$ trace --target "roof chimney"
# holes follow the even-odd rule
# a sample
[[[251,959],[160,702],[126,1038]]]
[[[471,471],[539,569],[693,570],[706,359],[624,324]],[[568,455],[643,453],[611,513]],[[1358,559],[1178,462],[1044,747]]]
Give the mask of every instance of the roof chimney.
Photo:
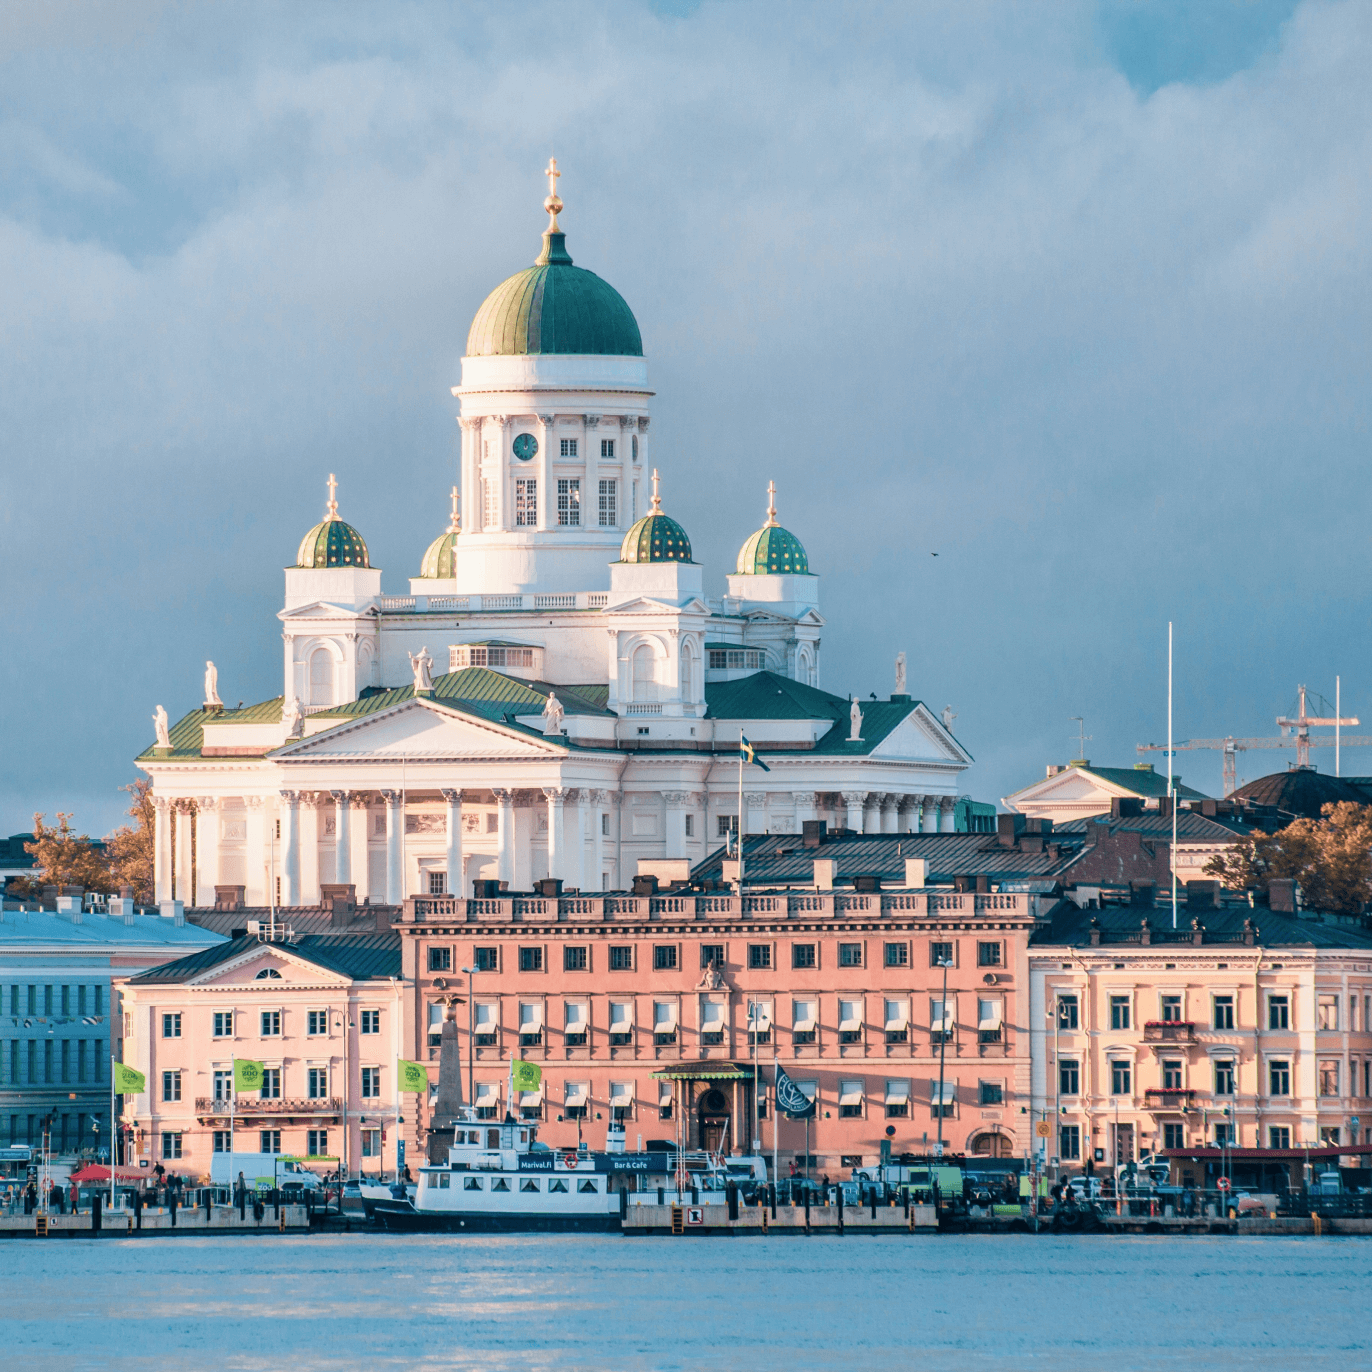
[[[814,883],[816,890],[833,890],[837,861],[833,859],[817,859],[813,861],[814,877]]]
[[[905,884],[907,888],[916,889],[923,888],[926,884],[928,872],[928,861],[920,858],[905,858]]]

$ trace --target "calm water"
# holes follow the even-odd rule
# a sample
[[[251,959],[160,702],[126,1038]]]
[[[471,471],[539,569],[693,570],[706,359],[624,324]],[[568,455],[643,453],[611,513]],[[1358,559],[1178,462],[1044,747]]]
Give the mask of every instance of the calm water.
[[[1352,1239],[924,1237],[703,1240],[698,1238],[338,1236],[260,1240],[245,1237],[116,1241],[6,1241],[0,1244],[0,1365],[29,1372],[192,1367],[239,1369],[429,1368],[804,1369],[822,1368],[1043,1369],[1336,1368],[1343,1372],[1372,1364],[1367,1241]]]

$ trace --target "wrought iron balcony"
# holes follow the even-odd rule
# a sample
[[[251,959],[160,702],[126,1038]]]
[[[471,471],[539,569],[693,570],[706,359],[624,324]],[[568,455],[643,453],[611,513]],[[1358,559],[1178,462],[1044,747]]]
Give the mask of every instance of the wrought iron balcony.
[[[1193,1103],[1196,1093],[1193,1089],[1183,1088],[1145,1088],[1145,1110],[1179,1110],[1190,1107]]]
[[[1196,1039],[1194,1021],[1149,1021],[1144,1024],[1144,1043],[1194,1043]]]
[[[251,1117],[274,1116],[337,1115],[342,1112],[342,1099],[334,1097],[312,1098],[265,1098],[240,1096],[234,1101],[201,1097],[196,1099],[196,1113],[201,1117],[227,1120],[231,1113],[240,1120]]]

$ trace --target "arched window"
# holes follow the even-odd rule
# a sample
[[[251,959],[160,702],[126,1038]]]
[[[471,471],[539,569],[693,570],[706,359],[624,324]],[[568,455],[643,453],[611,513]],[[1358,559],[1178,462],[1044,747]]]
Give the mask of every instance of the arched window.
[[[313,706],[325,706],[334,704],[334,663],[332,653],[326,648],[320,647],[313,652],[309,661],[309,680],[308,703]]]
[[[692,703],[694,699],[694,650],[689,640],[683,640],[680,645],[679,662],[679,674],[680,696],[683,703]]]
[[[279,971],[273,968],[266,968],[257,973],[255,979],[281,979]]]
[[[812,655],[807,647],[802,645],[797,654],[797,674],[799,681],[803,684],[811,686],[816,685]]]
[[[654,651],[649,644],[642,644],[633,651],[631,662],[632,666],[632,700],[636,702],[657,700],[656,664]]]

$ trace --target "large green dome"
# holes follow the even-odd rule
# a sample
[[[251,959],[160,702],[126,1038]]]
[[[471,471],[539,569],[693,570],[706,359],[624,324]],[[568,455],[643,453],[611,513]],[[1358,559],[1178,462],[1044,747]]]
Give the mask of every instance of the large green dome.
[[[769,483],[768,493],[769,498],[767,523],[747,540],[740,551],[736,566],[736,574],[743,575],[788,574],[809,575],[807,554],[799,539],[776,522],[775,483]]]
[[[314,569],[344,566],[358,568],[370,567],[367,545],[358,531],[338,517],[336,495],[337,482],[332,472],[327,484],[330,492],[325,519],[306,534],[299,545],[296,567]]]
[[[658,474],[655,469],[652,475],[653,493],[651,510],[630,527],[622,541],[620,561],[624,563],[655,563],[675,561],[689,563],[693,560],[689,538],[680,524],[662,512]]]
[[[574,266],[565,246],[565,234],[551,230],[543,234],[544,247],[535,265],[507,279],[492,291],[476,314],[469,333],[466,356],[550,354],[576,354],[642,356],[641,334],[631,309],[615,289],[594,273]]]

